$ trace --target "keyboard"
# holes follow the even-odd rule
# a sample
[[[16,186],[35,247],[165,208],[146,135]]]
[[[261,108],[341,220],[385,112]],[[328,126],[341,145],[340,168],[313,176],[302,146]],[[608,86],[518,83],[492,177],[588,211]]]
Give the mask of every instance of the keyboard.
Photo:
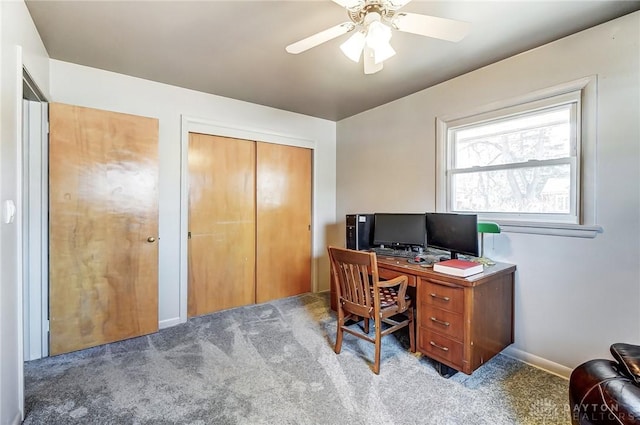
[[[409,250],[398,250],[391,248],[385,248],[375,247],[370,249],[378,256],[398,257],[405,258],[413,258],[418,254]]]

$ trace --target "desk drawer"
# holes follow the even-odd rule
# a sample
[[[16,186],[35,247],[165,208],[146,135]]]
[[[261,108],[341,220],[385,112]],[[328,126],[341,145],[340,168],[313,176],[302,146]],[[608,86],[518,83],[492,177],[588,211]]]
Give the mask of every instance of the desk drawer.
[[[456,313],[422,304],[421,307],[420,322],[419,326],[426,327],[443,335],[462,341],[464,333],[463,318],[462,314]]]
[[[398,276],[404,275],[408,277],[408,285],[414,287],[416,286],[416,276],[407,273],[403,273],[393,270],[382,268],[379,265],[378,269],[380,280],[389,280],[394,278]]]
[[[420,327],[418,333],[418,347],[420,352],[434,359],[448,363],[462,370],[463,366],[463,344],[441,335],[437,333],[433,332],[428,329]]]
[[[424,286],[420,288],[421,299],[420,302],[424,304],[454,312],[463,313],[464,303],[464,291],[462,288],[458,288],[441,285],[430,282],[429,280],[423,279],[421,283]]]

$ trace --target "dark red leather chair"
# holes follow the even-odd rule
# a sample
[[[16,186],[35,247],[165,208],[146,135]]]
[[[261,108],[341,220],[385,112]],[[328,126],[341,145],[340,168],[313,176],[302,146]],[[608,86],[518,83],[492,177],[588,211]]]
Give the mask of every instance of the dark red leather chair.
[[[617,343],[609,347],[615,361],[602,359],[590,360],[574,369],[571,375],[569,385],[569,393],[572,423],[576,425],[601,425],[640,424],[640,346],[628,344]]]

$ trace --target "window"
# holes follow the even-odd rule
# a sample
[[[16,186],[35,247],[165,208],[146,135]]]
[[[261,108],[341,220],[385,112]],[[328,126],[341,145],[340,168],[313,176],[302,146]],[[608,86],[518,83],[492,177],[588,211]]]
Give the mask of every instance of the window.
[[[577,131],[580,100],[578,92],[523,106],[528,110],[522,112],[502,111],[498,117],[449,127],[447,137],[449,156],[447,175],[449,201],[448,210],[454,212],[477,212],[498,216],[539,220],[577,223],[578,149]]]
[[[470,212],[477,213],[482,220],[494,220],[503,223],[529,227],[569,227],[583,224],[582,156],[583,150],[583,103],[584,90],[592,80],[586,79],[551,89],[503,104],[495,104],[469,115],[438,120],[438,149],[440,154],[438,177],[438,210],[461,213]]]

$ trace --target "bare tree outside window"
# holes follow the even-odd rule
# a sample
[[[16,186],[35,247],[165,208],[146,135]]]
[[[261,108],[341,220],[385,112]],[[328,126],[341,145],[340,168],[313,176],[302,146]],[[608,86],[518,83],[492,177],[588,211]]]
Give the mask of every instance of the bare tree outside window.
[[[568,215],[576,212],[572,208],[573,183],[575,179],[576,130],[577,101],[561,104],[449,129],[450,166],[448,173],[451,200],[450,206],[452,211],[471,212]]]

